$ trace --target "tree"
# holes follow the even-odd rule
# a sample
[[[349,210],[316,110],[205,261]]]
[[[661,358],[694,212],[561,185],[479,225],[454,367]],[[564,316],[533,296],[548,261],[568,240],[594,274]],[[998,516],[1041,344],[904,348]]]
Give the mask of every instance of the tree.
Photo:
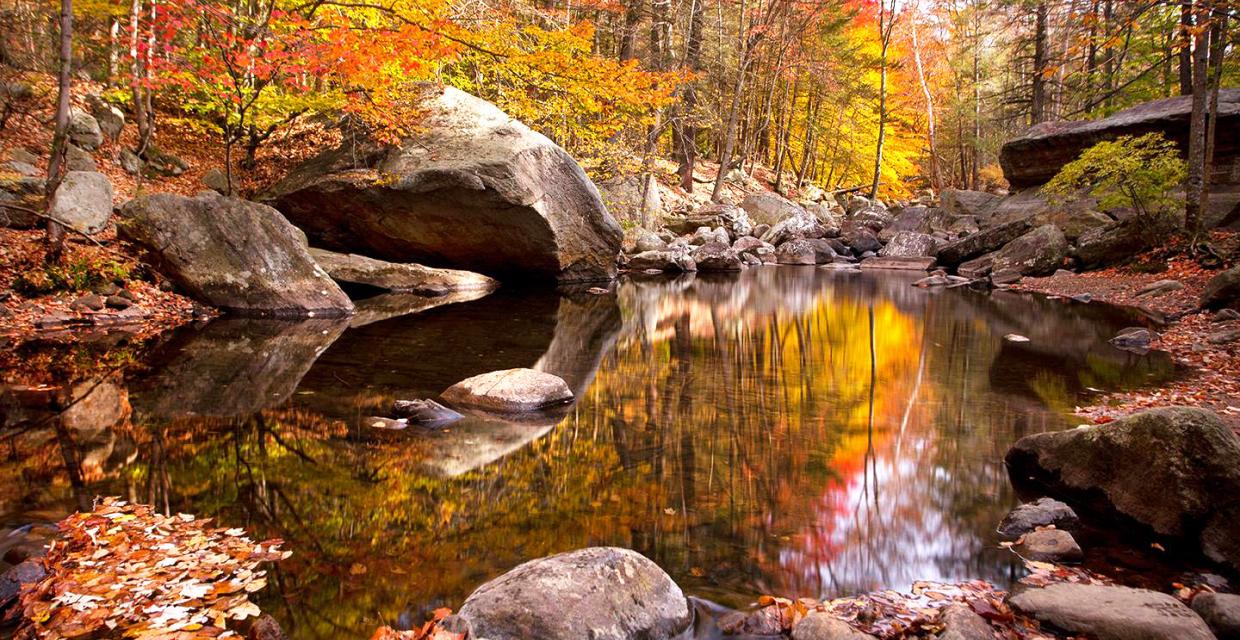
[[[58,95],[55,119],[55,128],[48,167],[46,189],[49,209],[52,202],[52,196],[59,186],[64,174],[64,163],[67,151],[70,114],[70,102],[72,86],[73,28],[73,13],[72,0],[60,0],[60,14]],[[46,223],[46,229],[48,244],[46,259],[49,263],[59,261],[62,254],[66,230],[59,222],[51,218],[50,213]]]
[[[880,61],[879,113],[877,140],[873,177],[870,193],[871,197],[877,197],[880,182],[887,120],[887,93],[888,55],[892,34],[896,19],[897,0],[891,0],[889,7],[886,0],[878,0],[878,19],[877,24],[881,44]]]
[[[1194,8],[1195,22],[1192,38],[1193,45],[1192,58],[1192,102],[1187,160],[1188,166],[1185,187],[1185,228],[1194,240],[1201,231],[1206,194],[1204,186],[1205,180],[1206,112],[1208,97],[1207,92],[1208,34],[1209,8],[1204,0],[1198,0]]]

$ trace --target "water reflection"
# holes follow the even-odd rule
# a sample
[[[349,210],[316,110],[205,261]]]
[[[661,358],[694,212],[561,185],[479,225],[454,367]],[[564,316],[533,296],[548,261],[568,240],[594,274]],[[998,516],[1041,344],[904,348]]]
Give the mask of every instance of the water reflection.
[[[101,430],[59,429],[63,437],[17,438],[2,468],[6,521],[53,518],[98,493],[122,495],[284,538],[297,553],[281,568],[263,602],[297,639],[360,635],[419,606],[458,604],[477,584],[527,559],[595,543],[630,546],[654,558],[690,592],[739,606],[759,593],[832,596],[929,579],[985,578],[1004,584],[1014,568],[996,547],[992,529],[1013,501],[1000,457],[1021,434],[1066,425],[1062,412],[1089,389],[1137,385],[1171,374],[1169,360],[1158,354],[1140,357],[1113,349],[1105,340],[1134,319],[1104,307],[964,290],[924,291],[898,276],[767,267],[728,278],[630,282],[605,295],[515,291],[346,328],[337,324],[214,323],[180,333],[143,358],[146,369],[115,385],[133,405]],[[579,398],[559,423],[513,424],[472,416],[442,432],[373,433],[356,419],[381,411],[397,398],[431,397],[460,379],[488,370],[529,365],[565,377]],[[107,455],[83,473],[83,458],[59,452],[99,446],[101,433],[112,434]],[[1018,332],[1032,339],[1019,347],[1001,338]],[[36,409],[5,424],[30,423]]]

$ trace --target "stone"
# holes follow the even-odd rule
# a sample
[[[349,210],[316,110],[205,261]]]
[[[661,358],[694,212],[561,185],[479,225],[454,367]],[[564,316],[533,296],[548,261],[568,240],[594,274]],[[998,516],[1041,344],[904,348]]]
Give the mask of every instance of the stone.
[[[929,235],[912,231],[900,231],[894,235],[887,245],[877,252],[879,256],[907,257],[931,257],[935,255],[939,241]]]
[[[1110,341],[1114,345],[1119,348],[1128,349],[1136,349],[1147,350],[1150,346],[1154,338],[1153,334],[1150,330],[1139,327],[1129,327],[1119,331]]]
[[[914,282],[913,285],[922,288],[929,288],[949,285],[951,282],[946,275],[932,275],[920,279]]]
[[[105,175],[96,172],[68,171],[52,197],[49,214],[81,233],[94,234],[105,229],[113,208],[113,190],[111,184]]]
[[[1216,323],[1227,322],[1236,320],[1240,320],[1240,311],[1229,308],[1224,308],[1215,313],[1211,321]]]
[[[133,175],[138,175],[142,173],[144,166],[144,161],[131,151],[127,149],[122,149],[118,155],[119,163],[124,171]]]
[[[229,192],[228,177],[222,169],[216,168],[212,168],[203,174],[201,181],[205,187],[227,196]]]
[[[278,317],[334,317],[351,315],[354,307],[342,290],[311,257],[299,232],[280,213],[264,205],[205,191],[191,198],[167,193],[136,197],[120,209],[119,235],[140,247],[156,270],[197,301],[240,315]]]
[[[830,239],[808,239],[804,241],[814,250],[816,264],[828,264],[836,261],[837,257],[837,253],[834,245]]]
[[[81,311],[82,310],[96,311],[104,309],[105,304],[105,298],[96,294],[87,294],[76,299],[71,305],[72,309]]]
[[[939,263],[949,266],[956,266],[967,261],[997,250],[1031,230],[1032,226],[1029,219],[1020,219],[996,225],[965,237],[943,246],[938,252],[937,256]]]
[[[366,428],[394,431],[404,430],[408,425],[408,421],[404,419],[394,419],[385,417],[371,416],[362,419],[362,423]]]
[[[727,245],[731,245],[731,240],[727,232],[721,228],[712,228],[703,226],[698,228],[689,240],[689,245],[698,246],[713,242]]]
[[[1071,583],[1058,583],[1040,588],[1027,588],[1010,597],[1011,605],[1042,623],[1071,634],[1085,634],[1097,640],[1214,640],[1214,636],[1200,617],[1174,597],[1157,592],[1126,587]]]
[[[988,219],[1001,198],[996,195],[987,192],[956,189],[944,189],[941,196],[942,207],[951,214],[974,216],[980,219]]]
[[[785,242],[777,247],[775,253],[775,259],[779,264],[788,265],[814,265],[818,263],[817,250],[805,239],[796,239]]]
[[[85,150],[93,151],[99,148],[104,140],[98,121],[90,114],[77,109],[72,109],[70,115],[68,135],[71,142]]]
[[[644,213],[657,219],[663,208],[663,201],[660,183],[647,173],[645,182],[641,175],[630,175],[611,178],[596,184],[602,201],[607,210],[619,220],[632,221],[641,221]]]
[[[151,146],[144,153],[145,161],[144,168],[147,173],[160,176],[173,177],[181,175],[190,168],[190,164],[182,158],[155,147]]]
[[[882,249],[882,245],[877,236],[870,228],[862,225],[851,225],[844,229],[841,236],[841,241],[850,248],[855,254],[859,255],[866,252],[877,252]]]
[[[1018,237],[1005,245],[994,253],[992,268],[995,272],[1009,270],[1015,271],[1024,276],[1037,276],[1050,275],[1061,265],[1068,252],[1068,243],[1063,233],[1055,225],[1043,225]]]
[[[353,254],[346,255],[312,247],[308,249],[310,256],[332,279],[338,282],[365,285],[393,292],[437,296],[457,291],[489,291],[498,287],[498,283],[489,277],[467,271],[431,268],[416,264],[397,264]]]
[[[1210,344],[1219,345],[1229,344],[1240,339],[1240,327],[1221,330],[1210,334],[1207,339]]]
[[[630,257],[625,267],[632,271],[639,271],[656,270],[662,272],[693,272],[697,270],[696,263],[688,253],[679,250],[670,249],[659,251],[646,251]]]
[[[633,227],[624,233],[623,248],[628,253],[638,253],[648,251],[657,251],[667,249],[667,243],[657,234],[641,227]]]
[[[869,207],[852,213],[849,217],[849,221],[853,224],[864,226],[869,228],[877,234],[894,222],[894,217],[884,208],[878,205],[872,205]]]
[[[1027,533],[1015,548],[1016,553],[1026,560],[1056,563],[1078,563],[1082,561],[1084,556],[1080,547],[1069,532],[1057,529],[1042,529]]]
[[[772,245],[752,236],[747,236],[737,239],[732,245],[732,249],[739,253],[751,251],[760,247],[769,246],[773,249]]]
[[[870,257],[862,260],[860,267],[864,270],[876,269],[916,271],[927,271],[935,265],[935,259],[930,257]]]
[[[127,297],[119,295],[110,295],[105,298],[105,306],[111,309],[116,309],[121,310],[129,308],[133,305],[133,301]]]
[[[688,234],[703,226],[713,229],[723,228],[732,240],[749,235],[755,235],[754,226],[748,214],[744,209],[728,203],[711,203],[685,214],[684,218],[669,218],[665,223],[666,228],[678,234]]]
[[[777,222],[760,237],[762,241],[778,246],[791,240],[821,238],[828,234],[829,229],[816,217],[798,207],[798,212]]]
[[[1171,407],[1145,411],[1102,425],[1031,435],[1020,439],[1006,454],[1005,461],[1014,484],[1020,489],[1035,490],[1067,502],[1084,504],[1102,513],[1118,513],[1159,535],[1179,539],[1200,548],[1207,557],[1240,569],[1240,442],[1240,438],[1212,412],[1196,408]]]
[[[739,271],[742,267],[739,255],[725,242],[712,241],[704,244],[693,251],[691,255],[697,266],[697,270],[705,272],[714,271]]]
[[[1158,280],[1143,287],[1135,294],[1139,297],[1156,297],[1164,295],[1171,292],[1183,289],[1184,285],[1180,281],[1167,279],[1168,280]]]
[[[97,172],[97,164],[91,155],[82,149],[72,144],[68,144],[66,148],[65,167],[67,171]]]
[[[889,243],[899,232],[908,232],[927,233],[931,231],[932,210],[924,206],[912,206],[904,208],[894,215],[892,223],[884,228],[879,235],[880,240]],[[934,209],[936,215],[941,210]]]
[[[0,575],[0,612],[5,612],[18,601],[23,585],[39,582],[47,575],[40,558],[28,558],[10,568]]]
[[[1220,309],[1231,306],[1240,300],[1240,264],[1215,275],[1208,280],[1200,296],[1200,307],[1204,309]]]
[[[1071,208],[1066,210],[1057,209],[1042,215],[1038,218],[1047,223],[1053,224],[1061,230],[1069,241],[1075,242],[1083,235],[1095,229],[1106,227],[1114,223],[1114,219],[1104,214],[1092,210]]]
[[[1071,530],[1079,524],[1079,517],[1067,504],[1051,498],[1044,497],[1032,502],[1020,505],[1007,514],[996,530],[1004,540],[1013,540],[1040,527],[1054,526],[1059,529]]]
[[[994,631],[991,625],[968,605],[961,603],[955,603],[942,608],[940,615],[940,622],[944,627],[943,631],[937,636],[937,640],[994,640]]]
[[[609,280],[614,277],[623,233],[583,170],[563,149],[486,101],[456,89],[422,84],[421,116],[414,134],[395,147],[351,140],[299,166],[261,196],[307,233],[312,243],[329,250],[362,254],[381,259],[464,269],[491,275],[566,282]]]
[[[1146,233],[1139,222],[1130,219],[1091,230],[1081,235],[1077,240],[1075,255],[1079,264],[1082,269],[1096,269],[1129,260],[1152,245],[1148,238],[1150,234]]]
[[[1004,269],[1000,270],[995,270],[990,274],[989,279],[992,285],[998,286],[1015,284],[1020,282],[1023,278],[1022,274],[1018,270],[1012,269]]]
[[[740,204],[740,208],[744,210],[753,222],[759,224],[766,224],[774,226],[786,219],[802,216],[807,213],[802,207],[779,195],[772,192],[758,191],[747,195]]]
[[[554,375],[526,368],[516,368],[480,374],[457,383],[441,394],[442,399],[457,407],[471,408],[500,413],[517,413],[541,410],[569,403],[575,398],[564,380]]]
[[[808,615],[794,625],[792,631],[792,640],[876,640],[875,636],[859,631],[844,621],[824,611],[811,611]]]
[[[405,419],[412,423],[435,427],[445,426],[463,418],[463,415],[433,400],[425,399],[418,400],[398,400],[394,401],[392,410],[393,414],[399,418]]]
[[[467,630],[469,638],[493,640],[580,640],[586,638],[597,640],[670,640],[681,637],[691,627],[694,616],[682,591],[669,576],[651,561],[631,550],[607,547],[593,547],[529,561],[482,585],[467,598],[450,624],[458,624]]]
[[[973,279],[980,279],[988,277],[993,268],[994,254],[986,254],[964,262],[957,267],[956,271],[959,275]]]
[[[1191,602],[1192,609],[1202,618],[1215,634],[1219,640],[1240,640],[1240,595],[1206,592],[1201,592],[1196,595]]]
[[[1061,121],[1044,122],[1030,128],[1022,135],[1010,140],[1001,147],[999,160],[1005,177],[1013,189],[1019,189],[1043,184],[1053,178],[1064,165],[1074,160],[1087,148],[1100,141],[1113,139],[1122,135],[1141,135],[1154,132],[1162,133],[1181,148],[1186,148],[1191,110],[1191,96],[1178,96],[1142,103],[1097,120]],[[1219,92],[1219,118],[1216,125],[1219,130],[1231,130],[1240,125],[1240,89],[1224,89]],[[1216,158],[1218,175],[1230,175],[1235,158],[1234,148],[1221,151]]]
[[[92,115],[95,119],[101,132],[108,140],[115,141],[119,138],[125,122],[124,113],[117,107],[109,103],[96,94],[89,94],[86,99]]]

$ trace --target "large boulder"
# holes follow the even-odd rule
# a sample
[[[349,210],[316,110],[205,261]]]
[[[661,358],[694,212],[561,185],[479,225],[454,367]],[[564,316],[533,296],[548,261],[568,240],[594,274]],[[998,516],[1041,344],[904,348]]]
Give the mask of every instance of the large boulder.
[[[1039,227],[1013,240],[997,251],[994,256],[992,268],[995,272],[1012,270],[1026,276],[1036,276],[1049,275],[1062,265],[1069,249],[1066,237],[1060,229],[1054,225],[1048,224]]]
[[[113,188],[107,177],[101,173],[82,171],[67,171],[53,195],[49,212],[52,217],[83,233],[92,234],[99,232],[105,227],[113,209]]]
[[[496,281],[484,275],[458,270],[431,268],[416,264],[392,263],[354,254],[341,254],[311,247],[309,253],[317,264],[321,267],[337,282],[365,285],[399,293],[413,293],[432,296],[442,295],[455,291],[491,290],[498,285]]]
[[[740,206],[755,223],[762,224],[775,225],[785,219],[803,214],[805,210],[800,206],[773,192],[760,191],[746,195]]]
[[[1085,269],[1100,268],[1131,259],[1152,245],[1150,239],[1151,235],[1138,220],[1130,219],[1087,231],[1078,238],[1075,253],[1079,266]]]
[[[156,269],[197,300],[239,315],[280,317],[343,316],[352,313],[354,307],[342,290],[310,256],[301,233],[275,210],[267,206],[206,191],[194,197],[164,194],[137,197],[120,209],[119,235],[140,246]]]
[[[894,235],[887,245],[877,252],[879,256],[915,257],[934,256],[938,246],[938,241],[933,237],[929,235],[912,231],[900,231]]]
[[[738,271],[743,267],[739,255],[728,244],[711,241],[696,248],[691,255],[699,271]]]
[[[304,230],[316,246],[396,261],[466,269],[491,275],[567,281],[605,280],[613,277],[622,234],[619,226],[608,213],[597,190],[580,167],[563,149],[486,101],[453,88],[442,88],[423,86],[423,117],[414,128],[417,132],[394,148],[350,141],[303,164],[261,196]]]
[[[950,243],[940,248],[937,257],[941,264],[955,266],[998,249],[1029,231],[1032,226],[1029,219],[1020,219],[993,226]]]
[[[1004,144],[1000,152],[1000,164],[1011,187],[1015,189],[1039,185],[1049,181],[1066,164],[1074,160],[1087,148],[1100,141],[1113,139],[1122,135],[1140,135],[1153,132],[1161,133],[1186,150],[1191,110],[1191,96],[1179,96],[1143,103],[1096,120],[1046,122],[1035,125],[1022,135]],[[1240,127],[1240,89],[1224,89],[1219,92],[1217,130],[1230,131]],[[1215,176],[1232,176],[1238,150],[1235,140],[1222,135],[1215,156]]]
[[[1240,438],[1212,412],[1194,408],[1176,407],[1142,412],[1104,425],[1031,435],[1020,439],[1007,453],[1005,460],[1014,484],[1032,487],[1056,498],[1114,512],[1148,527],[1158,535],[1178,538],[1199,546],[1208,557],[1240,569]]]
[[[1001,199],[999,196],[987,192],[957,189],[944,189],[941,195],[942,207],[951,214],[975,216],[979,219],[988,219]]]
[[[643,214],[657,218],[661,215],[663,206],[659,183],[648,173],[645,180],[639,175],[617,177],[597,183],[597,187],[601,198],[608,211],[620,220],[639,221],[643,219]]]
[[[1174,597],[1163,593],[1125,587],[1070,583],[1065,582],[1038,588],[1025,588],[1009,598],[1013,607],[1033,617],[1045,625],[1075,635],[1083,635],[1100,640],[1215,640],[1215,636],[1200,617]]]
[[[73,109],[70,114],[68,136],[71,142],[88,151],[94,151],[102,145],[104,138],[99,124],[95,117],[81,110]]]
[[[804,210],[798,208],[796,213],[779,221],[775,224],[761,236],[761,240],[776,246],[791,240],[810,238],[819,238],[828,234],[829,228],[815,216]]]
[[[1240,266],[1235,266],[1212,277],[1207,282],[1200,296],[1200,306],[1209,309],[1217,309],[1230,306],[1240,300]]]
[[[489,640],[580,640],[586,638],[597,640],[668,640],[681,637],[692,625],[693,615],[686,598],[674,581],[654,563],[636,552],[621,548],[594,547],[534,560],[523,564],[481,586],[468,597],[450,625],[460,624],[456,631],[468,631],[468,637]]]

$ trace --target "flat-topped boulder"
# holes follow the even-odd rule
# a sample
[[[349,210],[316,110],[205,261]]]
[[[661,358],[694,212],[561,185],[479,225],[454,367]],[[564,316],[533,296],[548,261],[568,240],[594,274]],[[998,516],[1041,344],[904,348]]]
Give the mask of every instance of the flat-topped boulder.
[[[337,282],[366,285],[398,293],[416,293],[422,295],[436,296],[455,291],[489,291],[499,285],[496,281],[486,276],[468,271],[432,268],[416,264],[393,263],[354,254],[343,254],[310,247],[310,254],[317,264],[321,267]]]
[[[1040,588],[1026,588],[1009,598],[1013,607],[1035,618],[1044,625],[1072,634],[1083,634],[1098,640],[1215,640],[1215,636],[1199,616],[1173,596],[1152,591],[1125,587],[1070,583],[1059,583]]]
[[[271,317],[337,317],[350,315],[355,308],[347,296],[310,255],[298,230],[271,207],[206,191],[194,197],[166,194],[139,196],[122,207],[119,213],[118,227],[120,236],[140,247],[149,263],[191,297],[236,315]]]
[[[498,413],[513,413],[532,412],[563,405],[572,401],[574,397],[566,382],[557,376],[532,369],[518,368],[485,373],[463,380],[444,391],[441,397],[450,404],[459,408],[474,409]]]
[[[1045,122],[1033,126],[1022,135],[1004,144],[1000,152],[1000,165],[1009,184],[1015,189],[1039,185],[1048,181],[1066,164],[1077,158],[1082,151],[1100,141],[1113,139],[1123,135],[1141,135],[1154,132],[1161,133],[1186,149],[1191,111],[1191,96],[1177,96],[1142,103],[1100,119],[1093,120]],[[1224,89],[1219,92],[1217,131],[1228,131],[1240,126],[1240,89]],[[1231,136],[1220,136],[1216,150],[1216,176],[1225,175],[1235,163],[1238,148]]]
[[[611,547],[593,547],[529,561],[482,585],[469,596],[454,617],[447,620],[445,626],[457,633],[468,632],[468,637],[491,640],[580,640],[588,638],[596,640],[671,640],[682,637],[692,625],[693,614],[682,591],[668,575],[650,560],[634,551]]]
[[[614,277],[622,235],[620,227],[608,213],[596,188],[580,167],[563,149],[486,101],[453,88],[422,86],[424,116],[415,126],[416,133],[394,148],[350,141],[301,165],[261,196],[306,232],[314,245],[335,251],[366,255],[387,260],[465,269],[499,277],[570,281],[606,280]]]

